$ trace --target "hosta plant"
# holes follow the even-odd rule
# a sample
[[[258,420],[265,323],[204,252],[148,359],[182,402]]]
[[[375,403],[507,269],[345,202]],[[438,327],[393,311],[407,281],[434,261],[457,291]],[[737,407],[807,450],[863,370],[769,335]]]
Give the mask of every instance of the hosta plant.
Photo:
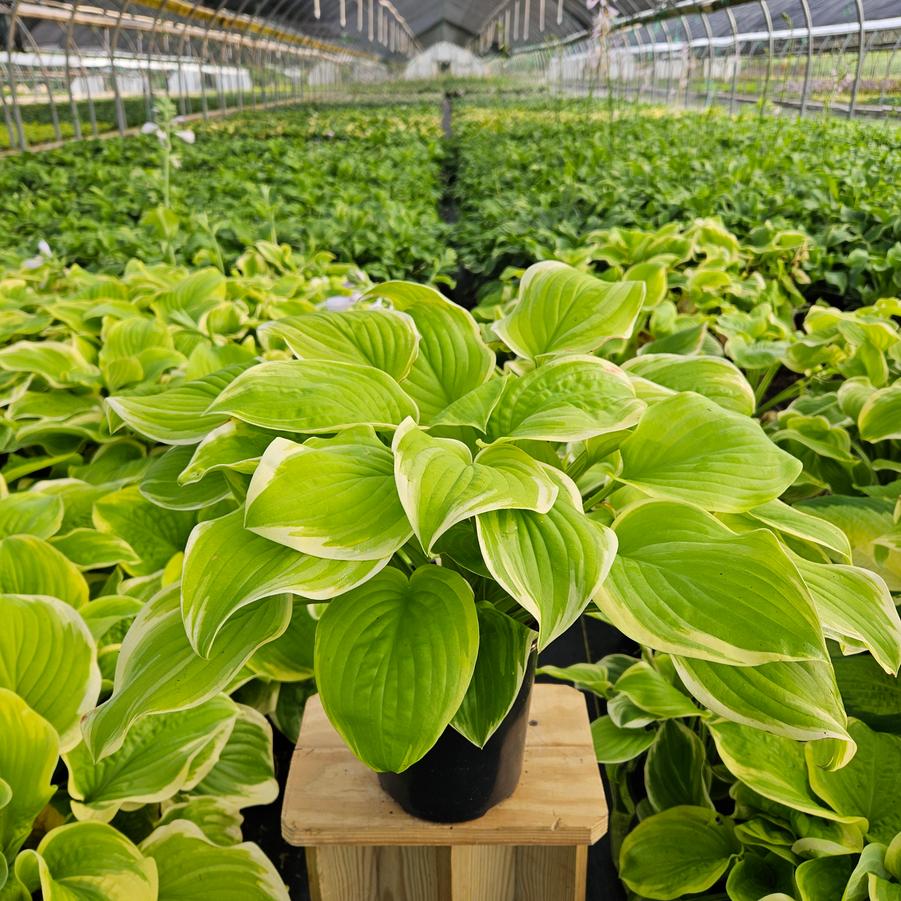
[[[186,386],[149,395],[123,392],[108,399],[110,427],[132,430],[168,445],[155,473],[154,496],[170,508],[188,488],[201,520],[190,533],[180,578],[145,603],[122,644],[111,698],[89,715],[83,728],[88,749],[98,761],[118,751],[146,718],[199,705],[268,662],[306,660],[314,631],[313,667],[325,710],[355,753],[375,770],[401,771],[423,756],[449,724],[478,746],[492,734],[516,696],[533,641],[542,649],[588,609],[665,657],[685,715],[722,718],[759,734],[806,742],[828,771],[849,763],[857,747],[834,678],[826,637],[869,648],[887,670],[899,667],[901,625],[881,578],[850,564],[848,541],[839,528],[779,500],[801,474],[802,463],[772,442],[753,418],[754,392],[740,370],[722,357],[665,358],[649,370],[634,371],[605,359],[631,337],[647,296],[643,281],[602,282],[560,262],[533,265],[523,276],[516,302],[484,337],[472,317],[429,287],[392,281],[372,288],[347,310],[299,313],[259,327],[261,361],[212,373],[197,391]],[[614,722],[609,741],[628,739]]]

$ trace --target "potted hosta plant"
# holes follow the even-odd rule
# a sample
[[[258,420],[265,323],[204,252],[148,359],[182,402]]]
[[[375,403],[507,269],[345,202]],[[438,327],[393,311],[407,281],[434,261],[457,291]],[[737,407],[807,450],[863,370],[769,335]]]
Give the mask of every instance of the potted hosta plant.
[[[843,614],[828,568],[847,550],[816,517],[794,511],[777,500],[799,475],[801,463],[771,442],[753,418],[754,394],[738,369],[721,357],[656,355],[619,367],[603,358],[628,339],[647,299],[642,281],[604,282],[557,262],[531,266],[521,281],[518,302],[484,336],[471,316],[430,287],[392,281],[370,289],[350,310],[302,313],[258,327],[262,361],[238,365],[151,395],[110,397],[110,420],[173,446],[160,460],[155,491],[166,479],[202,512],[187,544],[182,575],[143,608],[122,645],[112,696],[85,723],[86,741],[96,756],[111,753],[139,717],[199,703],[315,635],[313,665],[324,711],[352,750],[408,809],[438,821],[475,817],[512,790],[518,776],[534,646],[539,652],[590,608],[633,638],[670,656],[674,672],[695,697],[724,717],[813,739],[831,739],[837,763],[852,745],[824,640],[824,629],[838,631]],[[766,685],[790,691],[794,705],[775,711]],[[803,559],[805,541],[823,550],[818,559]]]

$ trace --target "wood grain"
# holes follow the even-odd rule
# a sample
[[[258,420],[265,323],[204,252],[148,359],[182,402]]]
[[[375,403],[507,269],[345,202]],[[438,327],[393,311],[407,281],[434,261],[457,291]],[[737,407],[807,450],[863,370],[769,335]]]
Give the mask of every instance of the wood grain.
[[[606,804],[594,754],[584,696],[568,686],[537,685],[533,693],[522,778],[514,794],[476,821],[457,824],[436,824],[410,817],[381,790],[374,773],[354,757],[324,715],[318,696],[308,700],[285,791],[281,828],[287,842],[299,846],[357,845],[362,846],[591,845],[606,832],[607,816]]]

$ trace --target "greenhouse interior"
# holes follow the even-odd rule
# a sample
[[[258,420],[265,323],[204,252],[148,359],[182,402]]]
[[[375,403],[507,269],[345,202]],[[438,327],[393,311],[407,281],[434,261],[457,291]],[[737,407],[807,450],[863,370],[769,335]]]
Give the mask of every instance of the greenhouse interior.
[[[0,0],[0,901],[901,901],[901,86],[901,0]]]

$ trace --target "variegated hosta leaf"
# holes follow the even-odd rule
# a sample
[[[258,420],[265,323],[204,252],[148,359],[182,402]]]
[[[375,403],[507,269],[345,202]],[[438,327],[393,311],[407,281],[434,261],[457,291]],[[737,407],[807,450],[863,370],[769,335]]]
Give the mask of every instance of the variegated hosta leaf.
[[[623,672],[613,686],[618,696],[608,702],[608,712],[618,698],[624,697],[641,710],[653,715],[654,719],[664,719],[701,716],[706,716],[706,712],[700,709],[692,703],[691,699],[669,682],[664,676],[645,661],[638,661]]]
[[[345,431],[330,439],[309,439],[304,445],[276,438],[264,454],[250,484],[246,500],[245,527],[258,535],[306,554],[338,560],[377,560],[389,557],[411,537],[412,530],[398,496],[394,475],[394,460],[391,450],[379,441],[371,427]]]
[[[819,622],[805,584],[775,536],[764,530],[735,535],[711,515],[689,505],[665,501],[646,501],[626,509],[612,525],[620,543],[614,564],[596,599],[599,607],[612,623],[636,641],[670,653],[745,666],[781,660],[827,659]]]
[[[53,388],[62,388],[72,385],[87,385],[99,383],[100,372],[97,367],[87,362],[80,352],[74,346],[62,342],[50,341],[31,342],[27,341],[19,341],[0,350],[0,369],[9,372],[22,372],[39,375]]]
[[[187,446],[170,447],[165,453],[152,459],[140,483],[139,490],[144,497],[156,506],[174,510],[197,510],[205,508],[232,496],[229,486],[221,472],[212,472],[201,481],[186,485],[179,484],[179,476],[192,460],[195,448]]]
[[[210,412],[223,414],[260,427],[294,432],[325,433],[364,424],[383,429],[392,429],[405,418],[418,416],[416,405],[395,380],[380,370],[360,364],[299,360],[261,363],[242,373],[211,403]]]
[[[240,843],[242,839],[241,827],[243,820],[241,813],[233,807],[216,798],[204,796],[199,796],[175,803],[162,805],[164,812],[157,825],[161,827],[180,820],[192,823],[198,827],[207,839],[217,845],[228,846]]]
[[[795,740],[735,722],[719,720],[707,723],[714,739],[719,755],[730,772],[743,783],[762,796],[794,809],[823,819],[859,823],[859,818],[841,816],[822,802],[812,791],[809,784],[804,744]]]
[[[270,901],[289,901],[288,892],[272,864],[254,843],[244,843],[228,847],[213,844],[194,823],[180,820],[159,828],[142,843],[140,851],[155,862],[159,876],[159,891],[156,901],[204,901],[214,898],[218,901],[251,901],[255,899]]]
[[[711,769],[708,763],[705,743],[690,727],[674,719],[662,722],[645,761],[644,772],[645,786],[650,804],[656,812],[680,805],[690,805],[711,808],[715,807],[710,797]]]
[[[79,720],[96,704],[101,685],[94,639],[82,618],[72,607],[54,598],[34,595],[0,595],[0,687],[14,691],[51,724],[60,736],[61,750],[67,750],[80,741]]]
[[[389,300],[395,309],[410,315],[420,336],[418,354],[408,375],[401,385],[418,407],[424,423],[432,422],[437,414],[487,380],[495,364],[495,355],[482,340],[477,323],[466,310],[450,301],[433,288],[408,282],[391,281],[374,286],[364,297],[368,299],[379,297]]]
[[[215,763],[199,783],[189,790],[192,796],[210,796],[237,809],[262,804],[269,804],[278,797],[279,787],[274,774],[272,729],[268,721],[261,713],[245,705],[238,705],[237,716],[230,734]]]
[[[674,662],[680,677],[688,690],[704,705],[727,719],[803,742],[831,737],[848,743],[847,719],[831,665],[826,661],[779,662],[752,666],[732,666],[696,659],[674,657]]]
[[[901,619],[886,584],[878,575],[862,568],[837,564],[817,564],[792,554],[793,560],[810,592],[826,635],[840,642],[846,640],[862,643],[887,673],[896,674],[901,666]]]
[[[106,595],[93,600],[79,612],[96,643],[114,626],[125,619],[133,619],[140,611],[143,605],[140,600],[132,597],[119,595]]]
[[[305,360],[334,361],[363,364],[382,370],[399,382],[409,374],[418,352],[419,335],[411,318],[401,313],[383,308],[343,311],[342,313],[319,312],[278,320],[265,326],[266,333],[274,333],[281,337],[296,356]]]
[[[372,769],[401,772],[425,755],[448,725],[463,700],[475,667],[479,643],[478,622],[472,589],[458,573],[435,566],[427,566],[416,570],[409,579],[397,569],[387,568],[364,585],[329,603],[318,625],[315,652],[316,676],[325,713],[354,753]]]
[[[121,747],[114,753],[95,763],[84,743],[63,756],[69,771],[68,791],[72,799],[72,810],[77,819],[109,822],[123,805],[156,803],[171,798],[180,791],[192,789],[212,769],[229,738],[238,716],[237,705],[226,696],[219,696],[193,708],[143,718],[130,729]]]
[[[89,594],[88,585],[78,568],[52,545],[38,537],[27,535],[16,535],[0,539],[0,592],[10,594],[26,594],[45,595],[57,598],[76,608],[81,608],[87,603]]]
[[[488,436],[492,439],[527,439],[563,442],[584,440],[601,434],[622,430],[637,423],[645,407],[644,403],[636,398],[632,383],[619,368],[597,357],[587,356],[571,356],[546,363],[521,377],[508,381],[503,396],[488,421]]]
[[[51,781],[58,760],[59,750],[57,733],[45,719],[33,711],[21,697],[6,688],[0,688],[0,807],[0,856],[10,863],[30,832],[33,822],[55,791]]]
[[[558,490],[545,469],[521,449],[508,445],[497,445],[482,450],[474,460],[467,446],[453,439],[433,438],[408,419],[396,431],[393,445],[395,476],[399,497],[414,532],[428,554],[439,537],[456,523],[481,513],[507,508],[526,509],[546,513],[554,503]]]
[[[731,362],[722,357],[657,353],[634,357],[623,364],[624,370],[677,392],[693,391],[708,398],[724,409],[750,417],[756,409],[755,394],[743,373]]]
[[[559,490],[552,508],[544,512],[510,509],[499,509],[479,515],[477,521],[479,542],[486,565],[502,588],[535,617],[539,625],[539,649],[543,648],[575,622],[599,589],[612,565],[617,546],[616,535],[608,528],[584,515],[578,491],[572,481],[558,471],[546,468],[545,472]]]
[[[286,592],[314,600],[327,600],[352,588],[367,580],[387,563],[387,559],[359,561],[329,560],[304,554],[254,534],[243,527],[243,512],[239,510],[225,516],[199,524],[192,532],[186,547],[181,591],[184,626],[191,644],[200,655],[209,656],[222,629],[242,608],[273,595]]]
[[[14,493],[0,499],[0,538],[14,535],[29,534],[41,539],[48,539],[59,531],[62,524],[64,513],[64,504],[59,497],[27,491]]]
[[[189,485],[198,482],[211,472],[227,469],[243,473],[252,473],[262,455],[272,440],[271,432],[255,428],[239,421],[230,420],[209,433],[194,449],[192,456],[178,478],[179,485]]]
[[[117,416],[135,432],[164,444],[181,445],[195,445],[211,430],[222,424],[227,417],[219,412],[211,412],[208,407],[245,367],[238,365],[226,368],[197,380],[187,382],[154,394],[107,397],[107,403]]]
[[[510,376],[496,376],[489,379],[443,409],[431,419],[431,426],[461,426],[474,428],[483,433],[487,431],[489,419],[500,399]]]
[[[181,619],[178,586],[170,586],[148,601],[131,626],[121,646],[116,667],[113,696],[90,714],[83,724],[85,741],[94,759],[99,760],[121,747],[127,732],[136,721],[146,715],[182,710],[199,705],[225,689],[259,647],[281,635],[287,627],[291,613],[290,595],[279,595],[265,599],[237,612],[221,629],[214,649],[207,659],[196,655],[189,642]]]
[[[120,564],[132,566],[139,565],[140,560],[135,552],[126,541],[115,535],[89,528],[78,528],[50,539],[50,544],[65,555],[79,570],[86,571],[111,567]]]
[[[16,861],[15,874],[31,892],[39,890],[45,901],[158,901],[157,888],[158,884],[156,864],[146,857],[120,832],[105,823],[82,822],[56,827],[44,837],[35,851],[24,851]]]
[[[291,682],[312,679],[314,674],[314,661],[313,657],[316,627],[318,622],[311,614],[307,600],[294,598],[293,613],[288,629],[278,638],[262,646],[248,662],[248,667],[256,674],[278,682]]]
[[[640,728],[622,728],[616,725],[609,716],[603,716],[591,722],[591,731],[597,762],[608,764],[622,763],[633,759],[648,749],[654,742],[656,735],[655,730]]]
[[[705,509],[720,512],[742,512],[775,499],[791,485],[802,469],[801,462],[772,443],[754,419],[725,411],[714,402],[695,393],[687,392],[656,403],[647,409],[635,430],[621,445],[622,467],[619,480],[656,497],[689,501]]]
[[[553,353],[589,353],[597,349],[606,339],[630,336],[647,292],[644,283],[635,281],[606,282],[557,261],[544,261],[528,267],[521,280],[518,301],[510,313],[494,326],[494,330],[507,346],[519,356],[531,358]]]
[[[834,553],[844,562],[850,562],[851,548],[848,538],[838,526],[809,512],[793,507],[777,499],[747,511],[747,516],[775,530],[819,545]]]
[[[891,386],[881,389],[870,396],[861,408],[858,418],[858,425],[861,437],[866,441],[874,442],[892,439],[901,439],[901,380]]]
[[[451,723],[454,728],[478,747],[483,748],[509,712],[521,688],[527,669],[535,633],[502,612],[488,602],[481,601],[477,605],[479,629],[479,646],[476,666],[466,694]]]

